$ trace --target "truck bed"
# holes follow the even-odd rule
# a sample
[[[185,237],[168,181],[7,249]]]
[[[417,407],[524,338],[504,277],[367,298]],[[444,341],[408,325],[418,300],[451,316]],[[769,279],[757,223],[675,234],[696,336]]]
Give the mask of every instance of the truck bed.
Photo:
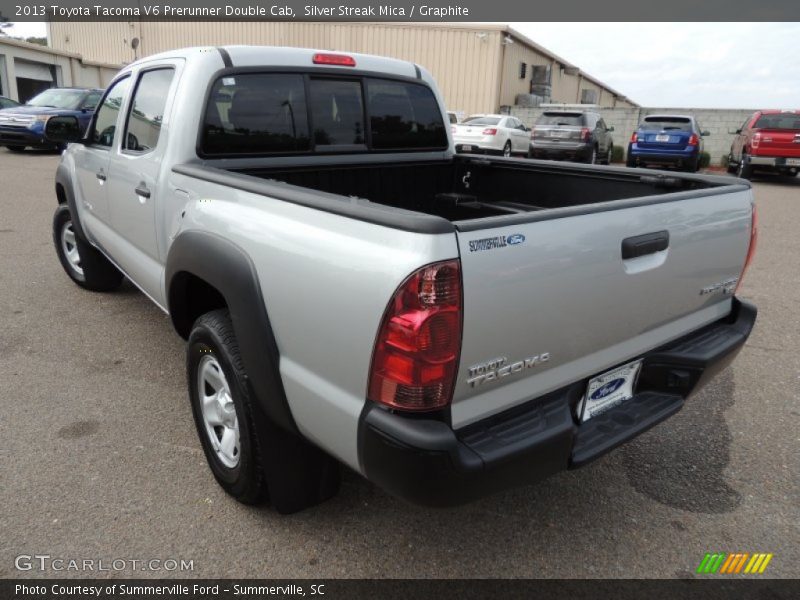
[[[735,183],[732,179],[722,180],[716,177],[664,173],[643,169],[639,171],[518,159],[491,159],[461,156],[449,160],[384,164],[328,164],[278,168],[254,166],[228,168],[231,172],[349,197],[355,197],[386,206],[432,215],[456,222],[575,207],[596,205],[616,201],[657,196],[678,192],[697,192]]]

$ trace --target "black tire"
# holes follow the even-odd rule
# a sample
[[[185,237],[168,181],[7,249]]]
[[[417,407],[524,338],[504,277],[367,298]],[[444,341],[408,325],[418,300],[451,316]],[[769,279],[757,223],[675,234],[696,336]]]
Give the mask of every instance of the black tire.
[[[25,150],[26,146],[16,145],[10,145],[6,146],[7,149],[13,152],[22,152]]]
[[[737,176],[741,178],[749,180],[752,179],[753,174],[753,170],[751,165],[747,162],[745,153],[742,153],[739,163],[737,171]]]
[[[686,167],[686,171],[690,173],[694,173],[699,171],[700,158],[699,156],[690,160]]]
[[[334,496],[338,491],[340,483],[339,465],[334,459],[301,438],[278,427],[267,417],[251,394],[228,309],[220,309],[205,314],[196,320],[189,337],[187,351],[187,373],[191,405],[199,437],[212,472],[223,489],[237,500],[246,504],[256,504],[269,499],[278,513],[289,514],[316,505]],[[238,422],[240,446],[239,461],[234,467],[226,465],[212,445],[211,435],[203,418],[198,389],[199,367],[205,356],[212,356],[222,369],[229,386]],[[276,389],[272,393],[283,394],[282,390]]]
[[[53,219],[53,239],[57,255],[62,266],[67,274],[75,283],[84,288],[93,291],[104,292],[113,291],[119,287],[123,278],[123,274],[96,249],[80,237],[72,225],[72,218],[69,208],[66,204],[62,204],[56,209]],[[77,255],[77,262],[73,260]]]
[[[198,434],[210,468],[214,476],[223,489],[237,500],[246,504],[256,504],[265,500],[267,495],[266,476],[261,460],[263,452],[259,445],[259,438],[255,433],[253,408],[238,345],[228,311],[223,309],[203,314],[195,323],[189,337],[187,349],[187,375],[190,399]],[[239,433],[238,463],[232,467],[223,463],[212,443],[204,421],[198,384],[199,368],[204,357],[212,357],[222,369],[232,397]]]
[[[727,169],[728,174],[735,174],[737,171],[738,165],[733,159],[733,155],[732,151],[728,154]]]
[[[512,155],[512,145],[510,141],[507,141],[503,148],[502,152],[502,156],[507,157],[511,157]]]
[[[593,146],[590,153],[589,154],[586,159],[586,163],[589,164],[597,164],[597,155],[598,155],[596,146]]]

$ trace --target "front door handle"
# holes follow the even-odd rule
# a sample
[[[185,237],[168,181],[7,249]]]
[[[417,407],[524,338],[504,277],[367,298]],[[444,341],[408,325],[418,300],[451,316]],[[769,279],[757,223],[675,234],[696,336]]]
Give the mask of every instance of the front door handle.
[[[105,182],[107,179],[107,177],[103,171],[102,170],[96,173],[96,175],[97,179],[102,182]]]
[[[668,249],[669,243],[669,232],[665,230],[627,238],[622,241],[622,259],[625,260],[647,255]]]
[[[139,197],[147,199],[151,197],[151,193],[145,184],[141,184],[135,188],[135,192]]]

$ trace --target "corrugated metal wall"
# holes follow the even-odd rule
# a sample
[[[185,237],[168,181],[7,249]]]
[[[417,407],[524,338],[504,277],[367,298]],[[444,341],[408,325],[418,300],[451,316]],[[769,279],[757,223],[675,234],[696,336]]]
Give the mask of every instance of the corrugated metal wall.
[[[90,60],[119,63],[130,63],[135,57],[130,45],[132,38],[139,38],[140,44],[137,53],[139,57],[185,46],[243,44],[296,46],[384,55],[414,62],[430,70],[441,89],[449,109],[466,113],[493,112],[501,105],[513,105],[517,94],[529,92],[530,65],[550,64],[554,60],[517,39],[513,44],[502,43],[506,33],[497,25],[482,26],[412,24],[364,23],[258,22],[186,22],[133,22],[111,23],[54,22],[49,25],[51,45],[55,48],[78,53]],[[561,74],[557,63],[553,70],[553,101],[571,103],[580,101],[577,77]],[[526,79],[519,79],[519,64],[524,61],[529,66]],[[612,101],[610,93],[603,93],[603,103]]]

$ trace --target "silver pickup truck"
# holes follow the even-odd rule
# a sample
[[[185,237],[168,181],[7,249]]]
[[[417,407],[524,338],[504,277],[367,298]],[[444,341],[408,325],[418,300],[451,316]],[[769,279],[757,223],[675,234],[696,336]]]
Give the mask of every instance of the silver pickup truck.
[[[177,333],[187,340],[188,389],[199,438],[214,476],[226,491],[246,504],[269,499],[277,510],[291,513],[335,495],[342,463],[395,495],[426,505],[452,505],[586,464],[679,411],[687,398],[734,358],[754,326],[756,308],[734,297],[755,247],[756,216],[750,184],[739,179],[454,153],[445,106],[428,71],[412,63],[373,56],[266,47],[204,47],[164,53],[131,63],[114,78],[85,133],[73,117],[52,117],[45,128],[51,142],[70,143],[57,170],[54,239],[57,255],[71,280],[89,290],[111,291],[126,277],[169,315]]]

